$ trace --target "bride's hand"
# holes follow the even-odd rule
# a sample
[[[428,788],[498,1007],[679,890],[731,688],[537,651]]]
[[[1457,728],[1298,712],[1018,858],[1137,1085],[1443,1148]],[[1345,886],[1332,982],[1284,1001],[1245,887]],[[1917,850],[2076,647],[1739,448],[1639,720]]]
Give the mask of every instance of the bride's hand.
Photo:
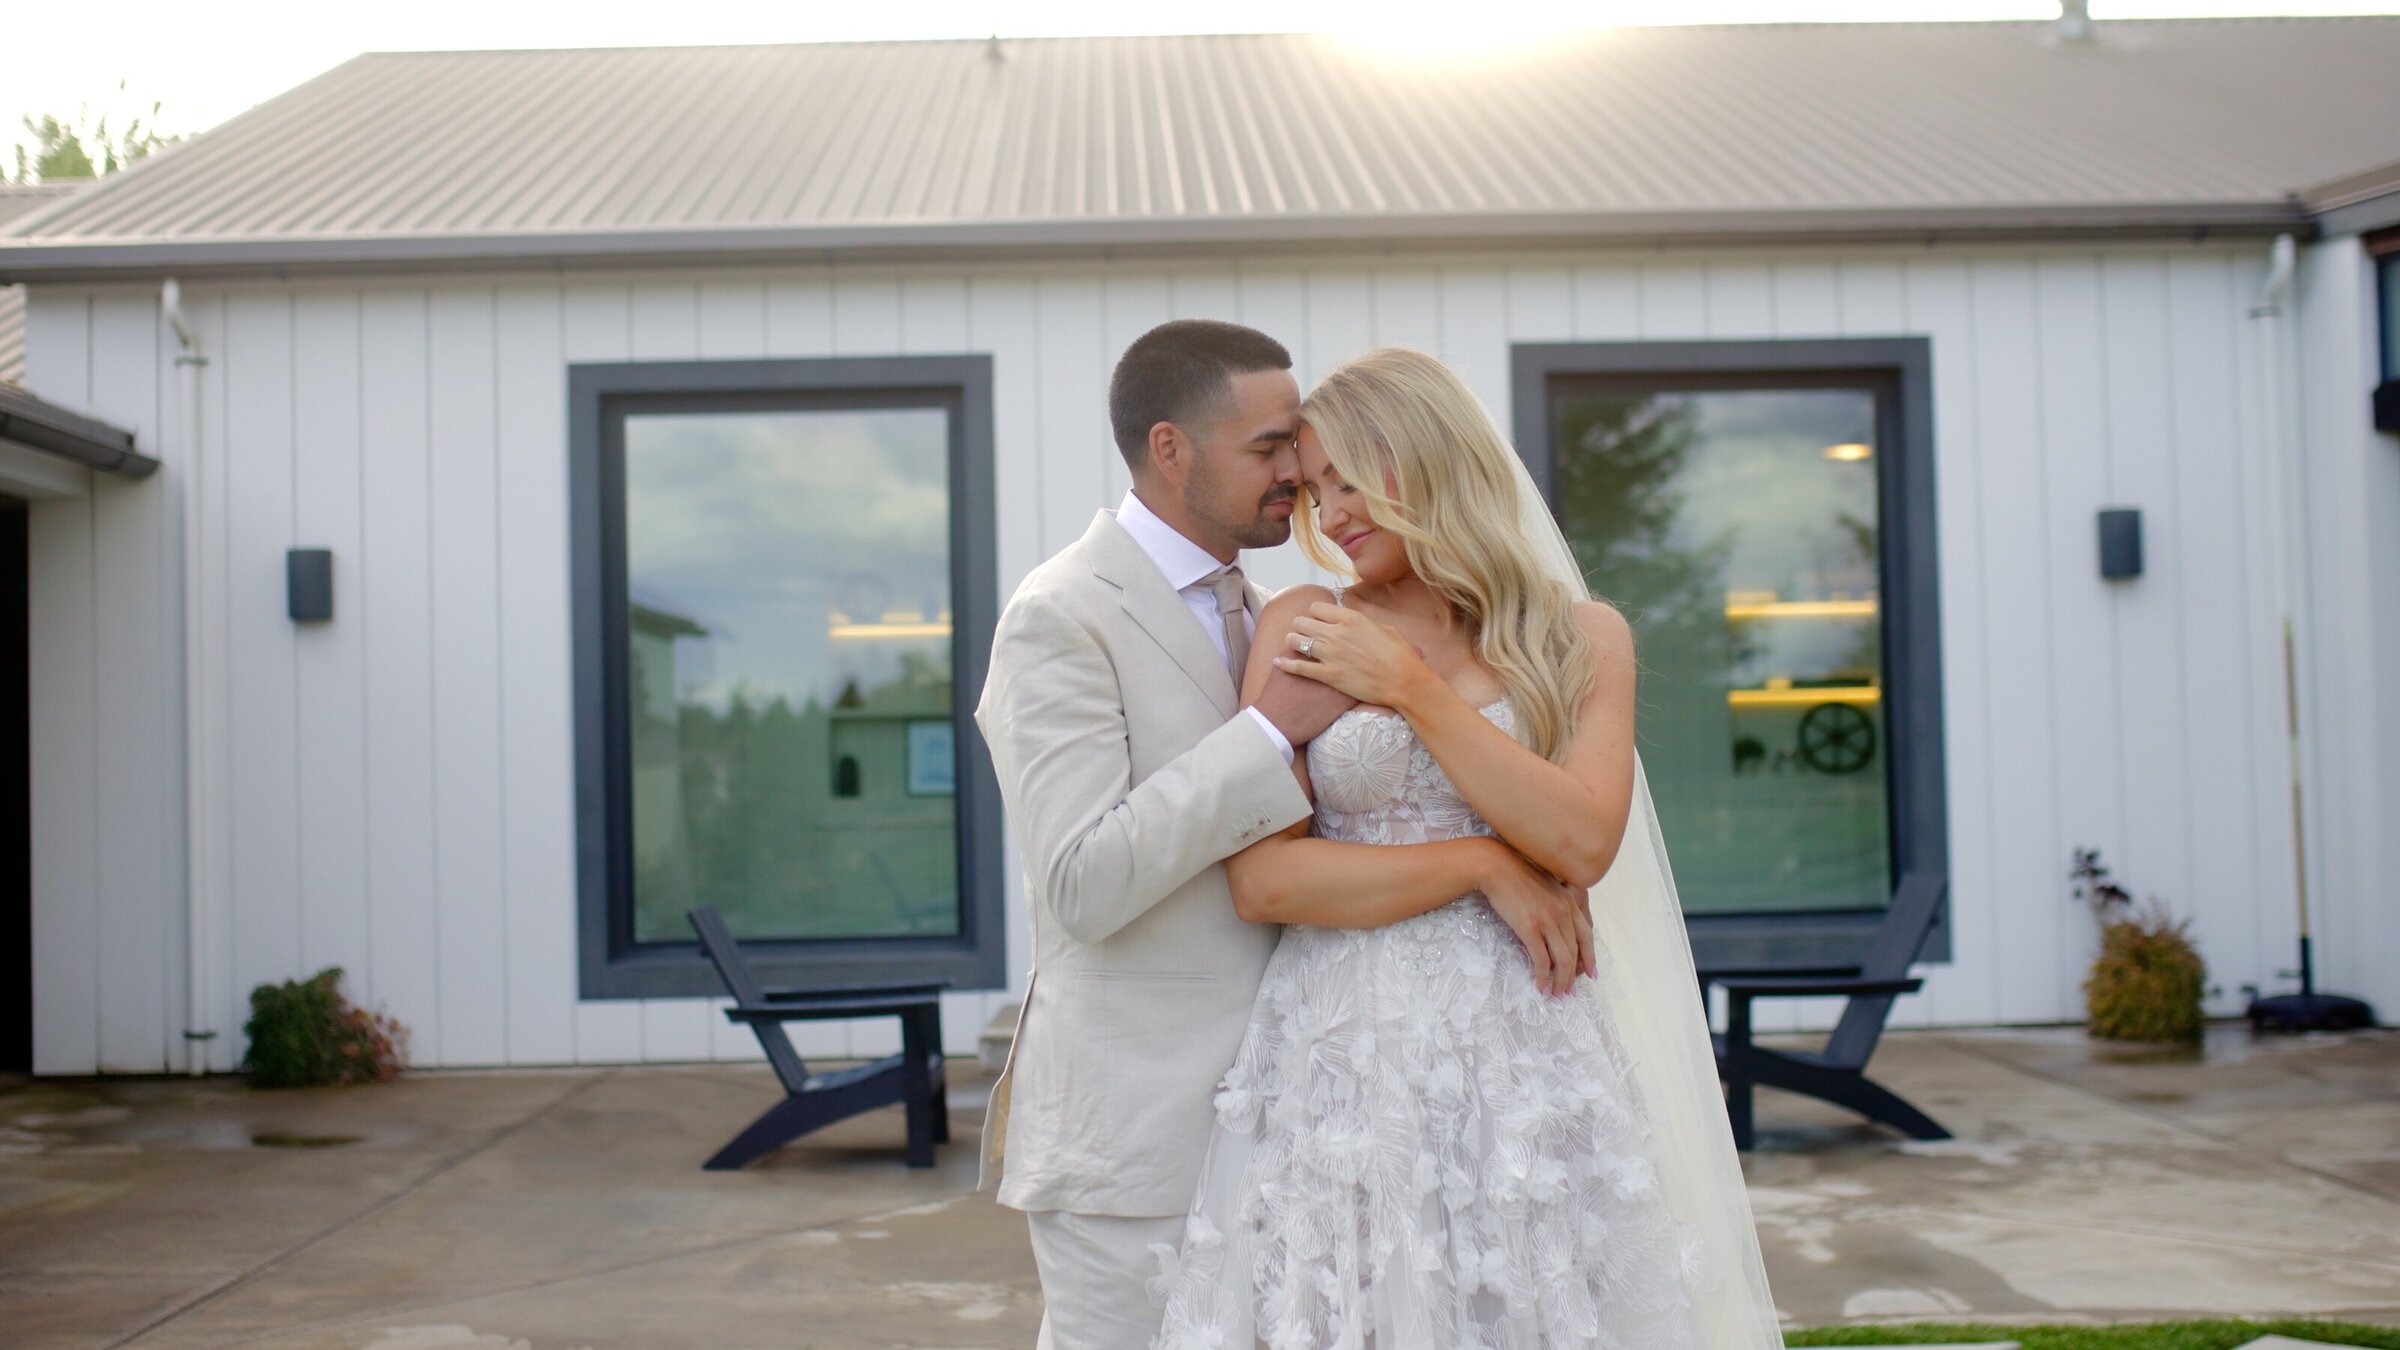
[[[1538,988],[1546,994],[1565,994],[1579,975],[1596,974],[1596,952],[1586,889],[1565,884],[1538,868],[1506,844],[1494,840],[1494,857],[1481,890],[1489,904],[1518,937],[1529,957]]]
[[[1396,630],[1357,611],[1318,601],[1305,614],[1295,616],[1285,639],[1286,651],[1275,658],[1275,668],[1329,685],[1366,704],[1405,710],[1415,695],[1439,681],[1416,648]]]

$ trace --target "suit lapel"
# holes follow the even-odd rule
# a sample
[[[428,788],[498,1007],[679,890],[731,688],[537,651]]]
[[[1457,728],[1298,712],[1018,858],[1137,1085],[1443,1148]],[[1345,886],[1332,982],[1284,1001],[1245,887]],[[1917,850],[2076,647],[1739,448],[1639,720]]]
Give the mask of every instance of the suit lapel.
[[[1157,567],[1107,511],[1101,511],[1086,536],[1091,545],[1094,573],[1118,588],[1125,613],[1172,658],[1176,666],[1229,718],[1237,709],[1237,692],[1224,660]]]

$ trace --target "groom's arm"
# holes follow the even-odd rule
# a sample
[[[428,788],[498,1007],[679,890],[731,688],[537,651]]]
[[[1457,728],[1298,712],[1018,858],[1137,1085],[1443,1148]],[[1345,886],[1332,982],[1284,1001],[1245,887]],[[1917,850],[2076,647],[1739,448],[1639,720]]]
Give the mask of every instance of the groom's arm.
[[[977,721],[990,748],[1006,807],[1029,862],[1035,887],[1064,932],[1081,942],[1099,943],[1121,930],[1203,869],[1309,814],[1310,808],[1280,750],[1254,718],[1239,715],[1136,785],[1122,695],[1114,666],[1094,635],[1049,597],[1019,597],[1000,622]]]

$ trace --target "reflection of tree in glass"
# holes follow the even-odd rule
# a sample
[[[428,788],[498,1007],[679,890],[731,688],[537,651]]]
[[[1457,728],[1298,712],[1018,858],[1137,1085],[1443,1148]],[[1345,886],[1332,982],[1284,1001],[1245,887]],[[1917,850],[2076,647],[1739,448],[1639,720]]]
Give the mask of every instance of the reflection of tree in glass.
[[[680,843],[636,870],[638,940],[683,940],[682,911],[694,904],[715,904],[743,936],[824,937],[955,931],[955,852],[952,804],[948,797],[909,797],[905,790],[906,725],[950,716],[952,695],[947,653],[901,653],[899,675],[884,684],[862,689],[853,681],[832,708],[812,697],[796,710],[787,697],[737,688],[720,709],[693,699],[679,702],[673,733],[680,791],[665,831]],[[842,793],[837,767],[845,757],[853,762],[850,793]]]
[[[1878,531],[1875,522],[1844,510],[1836,515],[1836,528],[1850,545],[1854,555],[1853,564],[1860,574],[1871,580],[1879,575]],[[1842,657],[1841,670],[1846,673],[1875,673],[1881,670],[1881,624],[1879,615],[1877,620],[1854,623],[1852,641]]]
[[[1726,626],[1724,573],[1732,542],[1728,536],[1695,543],[1678,538],[1685,498],[1678,481],[1699,438],[1697,405],[1685,397],[1630,394],[1569,396],[1558,403],[1558,510],[1567,537],[1595,591],[1625,612],[1645,647],[1657,646],[1677,653],[1674,676],[1722,689],[1743,653]]]

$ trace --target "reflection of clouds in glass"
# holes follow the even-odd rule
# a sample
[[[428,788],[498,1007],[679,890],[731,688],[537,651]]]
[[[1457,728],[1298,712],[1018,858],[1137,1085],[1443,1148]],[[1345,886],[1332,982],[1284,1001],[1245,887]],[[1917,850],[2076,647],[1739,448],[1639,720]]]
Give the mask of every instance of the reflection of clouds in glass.
[[[844,412],[721,413],[627,418],[626,459],[632,563],[664,588],[670,576],[703,569],[720,584],[771,584],[797,562],[821,566],[863,553],[894,562],[908,557],[935,562],[946,554],[947,415],[939,409]]]
[[[839,577],[864,570],[882,578],[895,605],[948,609],[948,415],[940,409],[738,412],[629,416],[625,429],[628,580],[704,607],[723,633],[678,643],[679,695],[722,708],[738,691],[753,701],[830,702],[852,679],[869,688],[897,677],[902,649],[936,649],[946,666],[948,642],[831,642],[826,631]]]
[[[1845,514],[1866,522],[1876,521],[1876,478],[1872,461],[1849,463],[1824,459],[1824,446],[1851,441],[1873,442],[1873,396],[1859,389],[1795,391],[1716,391],[1661,398],[1691,407],[1698,441],[1676,485],[1685,494],[1674,532],[1678,543],[1689,548],[1717,538],[1732,541],[1724,580],[1728,589],[1772,591],[1786,599],[1818,598],[1837,593],[1874,594],[1874,558],[1861,558],[1855,537],[1838,523]]]

